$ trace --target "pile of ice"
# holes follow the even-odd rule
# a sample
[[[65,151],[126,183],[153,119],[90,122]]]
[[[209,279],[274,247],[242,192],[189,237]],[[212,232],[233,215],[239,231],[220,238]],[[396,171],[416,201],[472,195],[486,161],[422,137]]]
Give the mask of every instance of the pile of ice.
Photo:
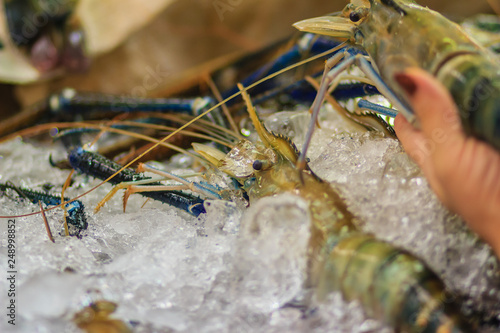
[[[82,198],[87,208],[89,227],[81,239],[60,237],[62,212],[56,210],[46,213],[55,236],[55,243],[49,242],[40,215],[16,218],[16,234],[18,274],[17,287],[17,324],[14,330],[4,318],[0,322],[0,332],[79,332],[71,320],[76,312],[93,301],[103,299],[116,302],[119,306],[115,316],[131,324],[137,332],[392,332],[379,323],[366,318],[357,303],[345,303],[338,294],[331,294],[325,302],[305,303],[309,296],[303,287],[309,231],[305,204],[294,196],[286,195],[260,200],[247,209],[242,202],[211,201],[207,213],[198,218],[151,200],[142,209],[143,197],[133,195],[124,214],[120,198],[116,197],[94,216],[92,209],[111,187],[106,185]],[[443,279],[450,290],[467,296],[465,308],[485,311],[491,314],[500,313],[500,295],[497,263],[489,248],[469,232],[461,220],[447,212],[437,201],[419,170],[406,156],[397,141],[372,134],[341,131],[336,117],[326,117],[317,133],[309,155],[311,168],[324,179],[335,183],[355,213],[365,221],[363,228],[381,238],[411,251],[426,261]],[[64,151],[59,148],[38,147],[16,140],[0,145],[0,182],[10,182],[35,189],[48,182],[57,186],[52,190],[57,193],[69,173],[49,166],[48,155],[63,159]],[[298,125],[304,124],[304,114],[277,114],[267,122],[274,129],[301,136]],[[37,210],[37,206],[16,201],[4,195],[0,199],[0,215],[18,215]],[[97,181],[80,176],[66,195],[76,196],[96,185]],[[6,220],[2,220],[0,267],[2,272],[7,272]],[[168,167],[180,174],[190,173],[189,162],[177,157]],[[1,278],[0,299],[5,299],[8,287],[6,279]]]

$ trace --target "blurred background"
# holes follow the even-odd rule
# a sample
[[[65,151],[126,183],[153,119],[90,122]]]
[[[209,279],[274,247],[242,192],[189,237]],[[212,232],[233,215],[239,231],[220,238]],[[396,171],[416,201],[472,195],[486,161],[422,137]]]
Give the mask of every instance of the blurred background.
[[[291,25],[296,21],[341,10],[346,4],[347,0],[310,0],[306,1],[270,0],[151,0],[152,7],[136,0],[80,0],[79,16],[92,43],[107,44],[92,61],[90,68],[85,73],[67,74],[41,82],[20,85],[0,84],[0,119],[3,119],[65,87],[70,87],[84,91],[95,91],[131,95],[146,91],[147,95],[156,96],[175,92],[177,86],[185,82],[187,76],[194,77],[198,74],[209,73],[214,67],[227,62],[229,58],[257,50],[294,33],[295,29]],[[436,10],[457,21],[478,13],[494,13],[492,6],[500,4],[500,0],[420,0],[420,4]],[[152,77],[155,84],[145,87],[145,81]]]

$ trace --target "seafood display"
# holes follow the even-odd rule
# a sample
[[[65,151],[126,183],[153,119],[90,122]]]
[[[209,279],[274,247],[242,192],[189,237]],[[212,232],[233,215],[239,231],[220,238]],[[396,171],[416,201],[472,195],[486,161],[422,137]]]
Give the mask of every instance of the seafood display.
[[[391,81],[392,73],[382,64],[394,59],[383,38],[367,43],[371,20],[387,19],[383,31],[393,24],[400,25],[435,13],[404,1],[374,1],[353,0],[339,16],[303,21],[299,27],[334,34],[334,38],[303,34],[280,56],[237,79],[242,83],[211,94],[171,99],[128,98],[92,93],[81,93],[68,89],[42,102],[46,119],[54,122],[22,130],[0,145],[2,218],[16,225],[19,266],[18,284],[19,316],[24,320],[20,330],[28,332],[38,325],[50,330],[75,331],[75,326],[88,331],[146,332],[161,331],[185,332],[278,331],[301,332],[479,332],[500,329],[500,269],[492,250],[470,233],[460,218],[448,212],[434,197],[419,169],[406,157],[387,122],[375,113],[390,117],[399,111],[410,118],[413,113]],[[478,46],[469,52],[453,48],[438,64],[439,71],[463,56],[492,56],[485,61],[470,61],[480,68],[497,65],[493,55]],[[482,125],[498,114],[490,107],[472,124],[470,133],[497,145],[495,130]],[[48,130],[65,145],[43,152],[18,138],[45,134]],[[129,168],[159,146],[179,152],[166,165],[155,162],[139,163],[136,170]],[[27,212],[29,202],[42,204],[52,230],[58,230],[53,243],[46,242],[38,206]],[[121,150],[120,163],[110,157],[125,137],[150,142],[144,148]],[[291,68],[309,62],[303,55],[314,55],[315,65],[286,83],[278,78]],[[64,122],[73,118],[93,116],[98,111],[108,111],[113,119]],[[179,147],[170,140],[180,135],[206,142]],[[88,294],[97,292],[109,301],[94,302],[79,313]],[[78,230],[78,237],[67,237],[62,230],[64,218]],[[22,158],[40,166],[36,171],[28,167],[16,169],[13,162]],[[274,112],[292,103],[302,103],[295,112]],[[303,125],[310,120],[306,111],[312,102],[313,116],[309,130]],[[317,66],[330,55],[323,78]],[[351,47],[351,41],[364,45],[364,50]],[[57,306],[46,305],[49,294]],[[494,87],[494,77],[482,80]],[[42,180],[50,185],[35,189]],[[269,107],[275,109],[261,122]],[[114,195],[124,190],[123,201]]]

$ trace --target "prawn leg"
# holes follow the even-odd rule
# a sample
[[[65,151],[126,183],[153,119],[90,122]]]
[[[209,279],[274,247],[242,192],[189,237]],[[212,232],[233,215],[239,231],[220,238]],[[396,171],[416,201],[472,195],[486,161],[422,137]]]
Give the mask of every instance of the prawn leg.
[[[162,178],[153,178],[136,181],[118,183],[98,204],[95,209],[96,212],[100,210],[104,205],[108,201],[121,189],[126,189],[123,201],[124,212],[125,211],[127,202],[130,195],[135,193],[158,192],[163,192],[189,190],[201,194],[210,199],[222,199],[222,196],[218,193],[222,190],[217,187],[204,182],[194,182],[190,181],[185,178],[166,171],[159,170],[151,166],[141,163],[140,163],[137,169],[137,172],[150,172],[162,176]],[[158,182],[164,180],[174,180],[181,184],[161,184]]]
[[[400,100],[383,80],[370,63],[364,57],[361,53],[351,54],[358,50],[347,48],[343,54],[339,53],[330,58],[326,63],[324,73],[321,84],[316,97],[312,105],[311,110],[312,115],[302,150],[297,163],[298,167],[302,170],[305,168],[307,151],[316,125],[320,109],[323,102],[329,89],[335,89],[335,84],[338,82],[337,78],[341,73],[353,65],[357,65],[364,74],[373,82],[375,86],[384,96],[394,104],[399,111],[404,114],[407,119],[414,119],[413,112],[405,103]],[[371,111],[377,112],[377,108],[372,108]]]
[[[203,195],[211,199],[222,199],[220,193],[221,189],[217,186],[212,185],[206,182],[195,182],[187,180],[186,177],[182,177],[174,174],[167,171],[160,170],[146,164],[140,163],[137,169],[138,172],[149,172],[154,173],[163,177],[163,179],[170,179],[182,183],[178,187],[180,189],[184,189],[193,191]]]
[[[393,118],[395,118],[398,113],[397,111],[391,108],[388,108],[362,99],[358,101],[357,106],[359,110],[366,111],[374,112],[381,115]]]
[[[197,116],[214,106],[216,103],[214,99],[210,97],[182,98],[145,98],[86,92],[78,92],[73,89],[67,88],[62,91],[49,97],[48,100],[41,103],[48,109],[50,116],[59,116],[63,118],[72,118],[76,115],[94,111],[105,112],[107,111],[116,113],[133,112],[172,112]],[[206,116],[215,124],[225,126],[225,123],[219,110],[215,110]]]
[[[76,170],[82,173],[104,181],[123,168],[121,165],[110,160],[96,153],[87,151],[80,147],[71,150],[68,155],[68,159],[72,167]],[[203,205],[204,200],[194,195],[177,190],[172,190],[168,191],[162,190],[160,191],[153,191],[141,192],[141,195],[170,205],[183,210],[195,216],[199,215],[206,212]],[[130,169],[125,169],[109,180],[111,184],[116,185],[126,182],[149,181],[150,177],[143,176],[144,174],[136,172]],[[160,182],[152,182],[149,186],[163,185]],[[111,197],[116,191],[107,195]]]

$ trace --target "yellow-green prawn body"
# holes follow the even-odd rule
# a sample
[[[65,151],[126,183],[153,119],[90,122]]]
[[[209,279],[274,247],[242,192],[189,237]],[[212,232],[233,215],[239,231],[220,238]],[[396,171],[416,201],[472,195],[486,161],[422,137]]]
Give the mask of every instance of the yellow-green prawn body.
[[[207,146],[194,144],[196,150],[219,169],[240,182],[249,195],[250,201],[265,197],[286,193],[297,195],[308,205],[311,224],[310,228],[311,235],[308,245],[308,266],[306,287],[315,289],[318,299],[324,299],[330,292],[339,291],[347,301],[358,300],[368,315],[383,321],[393,327],[399,332],[462,332],[462,323],[458,323],[457,312],[448,305],[444,287],[439,278],[418,259],[408,253],[359,230],[356,226],[357,218],[352,214],[339,194],[329,183],[322,180],[308,168],[301,170],[296,166],[299,153],[294,144],[286,137],[269,132],[259,120],[253,108],[249,106],[250,116],[262,142],[255,145],[247,140],[241,141],[226,155]]]
[[[369,56],[372,64],[377,70],[384,81],[398,96],[401,100],[406,101],[405,95],[394,79],[394,75],[410,67],[422,68],[437,78],[450,92],[460,112],[463,126],[466,133],[481,139],[500,149],[500,62],[490,51],[482,47],[463,31],[461,27],[438,13],[409,0],[352,0],[344,9],[339,16],[327,16],[305,20],[294,24],[300,30],[347,39],[352,43],[361,46]]]

